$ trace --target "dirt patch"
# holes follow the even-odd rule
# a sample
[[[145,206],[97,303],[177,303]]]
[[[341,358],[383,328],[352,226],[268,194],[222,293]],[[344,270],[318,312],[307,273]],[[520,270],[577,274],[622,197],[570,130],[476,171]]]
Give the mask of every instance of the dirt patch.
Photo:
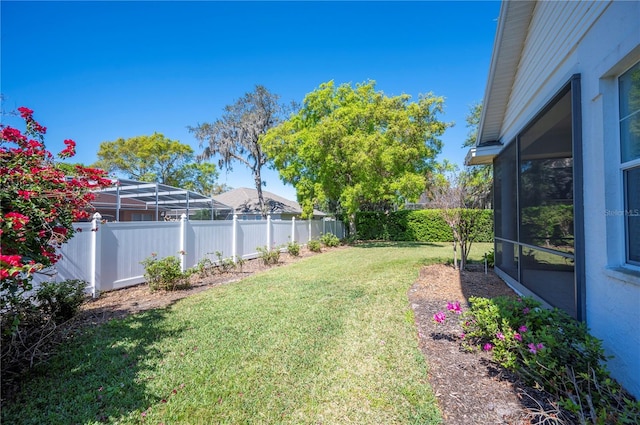
[[[409,291],[409,299],[414,312],[419,338],[420,347],[426,358],[429,366],[429,379],[437,398],[446,424],[529,424],[535,422],[535,410],[539,407],[534,400],[544,398],[536,391],[526,387],[516,378],[493,362],[489,353],[464,351],[460,343],[461,327],[455,319],[438,324],[433,320],[433,315],[439,311],[446,311],[447,302],[459,301],[464,307],[468,306],[468,297],[475,296],[491,298],[502,295],[517,296],[493,271],[484,272],[480,267],[474,271],[459,272],[449,265],[433,265],[422,268],[418,280]]]

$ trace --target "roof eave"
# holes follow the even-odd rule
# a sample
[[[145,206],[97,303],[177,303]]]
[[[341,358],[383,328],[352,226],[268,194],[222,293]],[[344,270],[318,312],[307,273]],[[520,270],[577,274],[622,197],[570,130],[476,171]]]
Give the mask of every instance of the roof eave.
[[[471,166],[474,165],[483,165],[492,164],[494,159],[500,152],[502,148],[502,144],[493,144],[495,145],[483,146],[478,146],[470,148],[465,158],[465,165]]]
[[[476,142],[477,146],[492,140],[497,140],[501,137],[502,124],[509,100],[529,26],[535,6],[535,1],[507,1],[502,2],[487,82]]]

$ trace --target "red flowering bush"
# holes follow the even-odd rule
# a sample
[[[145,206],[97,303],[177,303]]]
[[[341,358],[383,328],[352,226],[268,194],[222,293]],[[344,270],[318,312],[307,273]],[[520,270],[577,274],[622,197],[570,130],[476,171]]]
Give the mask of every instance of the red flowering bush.
[[[33,273],[53,265],[61,258],[56,249],[74,235],[73,221],[89,218],[94,195],[91,190],[112,184],[105,177],[105,171],[77,166],[75,176],[67,176],[59,167],[53,155],[45,149],[44,140],[46,128],[33,119],[33,110],[23,107],[17,109],[25,124],[25,132],[0,124],[0,206],[0,236],[2,241],[0,255],[0,290],[3,315],[11,310],[11,306],[26,291],[30,290]],[[59,160],[75,156],[75,141],[64,140],[65,148],[58,155]]]

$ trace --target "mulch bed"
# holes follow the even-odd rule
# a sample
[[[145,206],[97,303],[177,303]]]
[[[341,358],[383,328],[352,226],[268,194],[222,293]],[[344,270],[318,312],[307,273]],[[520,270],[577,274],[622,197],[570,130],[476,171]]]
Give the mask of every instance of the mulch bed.
[[[472,296],[492,298],[498,296],[517,296],[492,270],[487,273],[480,267],[474,271],[458,271],[448,265],[434,265],[422,268],[419,278],[409,291],[409,300],[414,311],[420,346],[429,366],[429,379],[438,400],[445,424],[524,424],[539,423],[541,418],[535,414],[543,403],[548,410],[548,405],[542,402],[545,398],[544,394],[525,386],[515,377],[492,361],[490,353],[479,351],[469,352],[463,348],[460,340],[461,328],[456,319],[448,318],[444,323],[437,323],[432,319],[435,313],[446,310],[447,302],[460,301],[461,305],[468,306],[468,298]]]

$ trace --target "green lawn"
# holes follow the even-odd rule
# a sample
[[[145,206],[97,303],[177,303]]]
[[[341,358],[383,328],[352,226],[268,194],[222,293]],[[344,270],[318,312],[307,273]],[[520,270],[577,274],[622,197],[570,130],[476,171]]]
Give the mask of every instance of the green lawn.
[[[441,418],[427,379],[427,365],[419,349],[407,292],[423,264],[451,256],[449,244],[384,243],[364,245],[322,254],[184,299],[170,307],[115,320],[95,328],[61,348],[60,354],[31,374],[17,402],[2,407],[2,423],[63,424],[123,423],[206,424],[282,423],[335,424],[440,424]],[[477,260],[490,248],[489,244],[476,244],[471,257]]]

